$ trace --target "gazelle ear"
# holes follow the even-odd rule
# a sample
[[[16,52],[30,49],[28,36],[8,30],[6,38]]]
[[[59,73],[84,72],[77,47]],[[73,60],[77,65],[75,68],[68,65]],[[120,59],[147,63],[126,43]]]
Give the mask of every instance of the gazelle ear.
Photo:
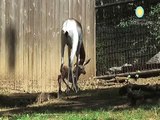
[[[91,58],[87,60],[84,64],[84,67],[86,65],[90,62]]]

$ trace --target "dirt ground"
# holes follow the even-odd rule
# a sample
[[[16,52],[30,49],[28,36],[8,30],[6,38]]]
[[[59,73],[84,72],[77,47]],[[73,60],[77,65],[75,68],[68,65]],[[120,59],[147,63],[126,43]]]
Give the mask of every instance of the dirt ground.
[[[127,83],[110,83],[105,80],[90,79],[86,81],[82,80],[77,82],[79,82],[79,86],[81,90],[78,94],[72,93],[68,94],[67,96],[64,92],[61,99],[57,99],[57,95],[55,91],[55,93],[37,93],[31,94],[27,93],[23,93],[7,94],[8,95],[1,94],[0,97],[0,116],[5,115],[10,115],[18,113],[25,113],[40,112],[40,113],[45,111],[54,112],[76,111],[79,111],[85,109],[90,109],[94,110],[99,109],[126,109],[130,108],[129,102],[126,96],[120,96],[119,93],[119,88],[120,88],[126,84]],[[133,79],[128,80],[132,83],[141,84],[148,84],[153,85],[155,84],[160,85],[160,76],[156,77],[146,78],[140,78],[136,81]],[[160,99],[151,101],[138,103],[141,104],[154,104],[152,105],[160,104]]]

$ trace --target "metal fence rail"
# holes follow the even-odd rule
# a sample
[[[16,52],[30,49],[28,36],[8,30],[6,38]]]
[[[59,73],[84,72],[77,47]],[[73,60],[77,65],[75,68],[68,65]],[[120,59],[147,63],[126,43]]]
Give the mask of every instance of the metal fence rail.
[[[121,73],[134,72],[139,70],[140,71],[155,69],[159,69],[160,67],[160,61],[155,61],[155,57],[159,56],[160,46],[152,35],[150,34],[151,30],[147,25],[147,17],[151,9],[151,6],[157,4],[157,1],[139,1],[133,2],[132,0],[129,2],[124,2],[123,0],[123,4],[121,4],[122,2],[115,4],[117,3],[111,3],[101,7],[100,6],[96,7],[96,40],[97,45],[96,49],[97,53],[97,76],[114,74]],[[138,6],[139,5],[140,5],[144,7],[145,11],[145,16],[141,19],[136,18],[134,9]],[[135,23],[132,24],[127,26],[128,25],[123,25],[128,19],[132,19]]]

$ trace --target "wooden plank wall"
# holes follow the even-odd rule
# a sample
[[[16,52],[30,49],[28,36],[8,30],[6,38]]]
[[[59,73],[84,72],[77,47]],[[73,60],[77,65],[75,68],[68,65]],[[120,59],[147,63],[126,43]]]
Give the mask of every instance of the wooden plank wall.
[[[84,41],[86,52],[87,58],[91,58],[91,62],[89,64],[86,69],[87,73],[88,74],[80,78],[88,80],[87,79],[94,76],[96,72],[95,49],[95,4],[94,0],[0,0],[0,88],[17,90],[29,92],[33,92],[46,91],[44,92],[55,91],[57,88],[57,75],[59,74],[60,60],[60,32],[63,21],[68,18],[71,17],[75,18],[80,21],[83,27],[84,35]],[[65,54],[65,62],[67,65],[67,54]]]

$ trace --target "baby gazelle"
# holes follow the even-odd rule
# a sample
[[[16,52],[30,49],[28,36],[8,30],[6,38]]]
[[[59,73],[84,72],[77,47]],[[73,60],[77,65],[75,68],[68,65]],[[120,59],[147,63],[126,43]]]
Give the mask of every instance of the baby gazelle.
[[[58,75],[58,86],[59,88],[57,96],[59,99],[62,92],[61,88],[62,80],[64,82],[67,88],[66,91],[71,90],[74,90],[72,89],[73,87],[73,85],[72,86],[71,88],[66,82],[65,80],[68,80],[68,67],[64,65],[61,69],[60,72],[62,74]],[[78,74],[77,79],[78,77],[77,81],[78,80],[80,75],[82,74],[86,74],[85,68],[85,64],[86,66],[90,61],[90,59],[89,59],[82,65],[78,65]],[[76,80],[76,75],[75,77],[76,73],[76,65],[73,70],[74,79]],[[73,81],[69,81],[69,82],[73,84],[73,83],[71,82]]]

